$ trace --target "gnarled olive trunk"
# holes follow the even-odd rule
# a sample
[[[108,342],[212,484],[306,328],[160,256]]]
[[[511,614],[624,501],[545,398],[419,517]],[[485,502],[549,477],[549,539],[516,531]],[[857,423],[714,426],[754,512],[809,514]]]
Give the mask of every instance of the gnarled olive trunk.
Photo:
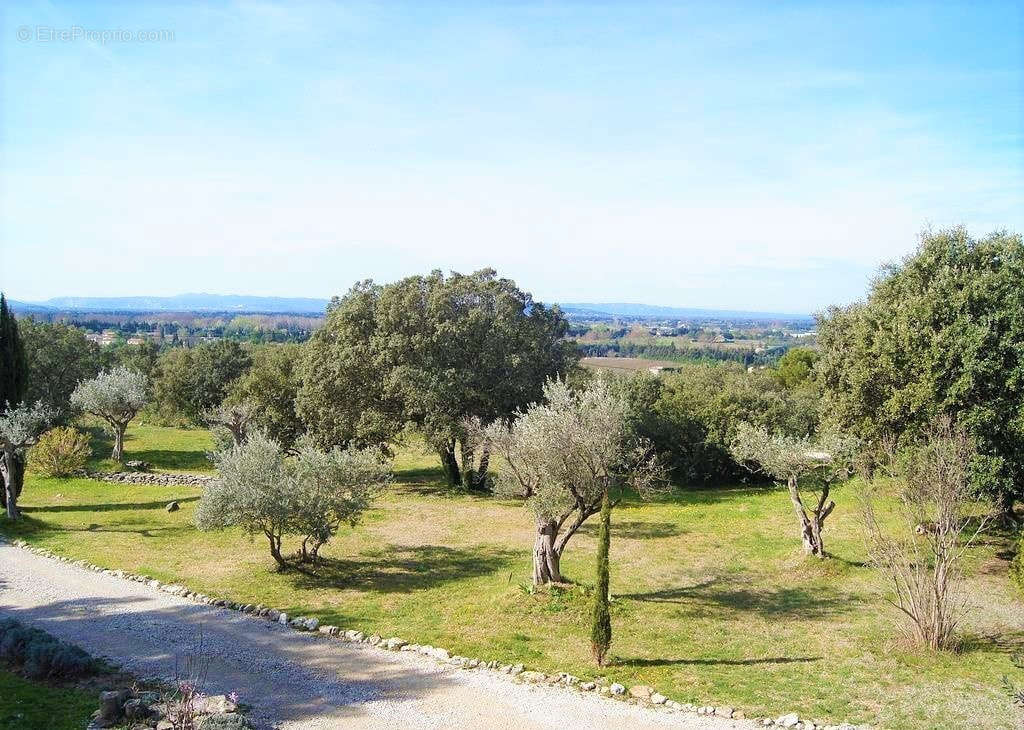
[[[281,547],[282,539],[280,534],[265,530],[264,533],[268,539],[271,554],[280,569],[285,569],[289,566],[281,553]]]
[[[7,517],[12,520],[18,520],[21,514],[17,508],[17,501],[22,491],[25,465],[24,458],[13,450],[6,450],[0,456],[0,477],[3,483],[3,487],[0,491],[0,504],[6,511]]]
[[[461,482],[461,472],[455,450],[455,441],[451,440],[439,448],[438,452],[441,462],[442,468],[447,484],[452,487],[459,486]]]
[[[463,487],[471,490],[485,488],[487,472],[489,466],[490,444],[486,442],[481,446],[479,466],[476,462],[476,450],[466,442],[460,442],[461,470],[461,478]]]
[[[124,440],[124,435],[127,425],[127,424],[114,423],[113,425],[114,437],[114,444],[111,456],[111,458],[118,462],[123,462]]]
[[[791,477],[788,481],[788,487],[792,503],[800,524],[802,542],[805,553],[820,558],[826,557],[823,542],[822,532],[825,520],[835,507],[835,503],[828,500],[830,488],[827,482],[823,487],[815,508],[807,509],[802,501],[796,479]]]
[[[537,524],[537,532],[533,554],[533,585],[542,585],[552,582],[563,583],[560,571],[560,553],[556,547],[556,540],[559,529],[559,524],[557,520],[538,519]]]

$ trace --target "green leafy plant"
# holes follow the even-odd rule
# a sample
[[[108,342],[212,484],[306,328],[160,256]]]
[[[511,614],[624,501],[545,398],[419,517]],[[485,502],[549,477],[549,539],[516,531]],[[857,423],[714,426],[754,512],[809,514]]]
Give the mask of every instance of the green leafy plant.
[[[29,451],[28,460],[29,471],[51,477],[66,477],[84,468],[90,453],[89,440],[88,436],[71,427],[59,427],[47,431]]]

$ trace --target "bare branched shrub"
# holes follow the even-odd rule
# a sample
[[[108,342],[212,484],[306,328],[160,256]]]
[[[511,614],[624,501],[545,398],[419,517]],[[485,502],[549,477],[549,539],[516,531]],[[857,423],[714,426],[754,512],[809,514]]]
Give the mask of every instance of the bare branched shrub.
[[[979,510],[969,483],[969,466],[974,454],[974,445],[967,433],[948,419],[940,419],[929,429],[922,444],[908,453],[901,467],[903,487],[899,495],[897,510],[900,526],[897,531],[888,530],[877,516],[874,500],[869,495],[864,504],[870,561],[884,576],[892,592],[889,599],[905,619],[901,624],[910,640],[935,650],[953,648],[955,633],[966,612],[966,599],[962,585],[962,557],[985,527],[990,513],[984,506]]]
[[[196,730],[199,718],[202,700],[211,658],[205,650],[202,629],[192,650],[183,657],[175,656],[175,678],[171,688],[163,697],[164,715],[174,730]]]

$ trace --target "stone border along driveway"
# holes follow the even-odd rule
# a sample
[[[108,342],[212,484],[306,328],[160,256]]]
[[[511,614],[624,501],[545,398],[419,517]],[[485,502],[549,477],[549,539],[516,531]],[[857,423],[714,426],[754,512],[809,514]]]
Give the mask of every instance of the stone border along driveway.
[[[297,631],[312,632],[347,642],[361,643],[387,651],[414,652],[442,663],[466,669],[486,670],[512,676],[521,682],[561,686],[567,690],[590,692],[648,707],[663,712],[692,713],[740,720],[746,718],[743,712],[727,706],[702,706],[674,701],[644,685],[626,687],[618,683],[607,685],[593,681],[581,681],[578,677],[562,672],[551,674],[526,670],[522,664],[502,664],[495,660],[490,661],[453,655],[444,648],[410,643],[396,637],[384,638],[376,634],[367,636],[364,632],[321,624],[315,617],[289,617],[286,613],[258,604],[242,604],[194,592],[179,584],[164,584],[148,577],[121,570],[110,570],[83,560],[73,560],[46,549],[33,547],[21,539],[10,541],[0,538],[0,543],[6,543],[43,557],[73,565],[109,576],[147,585],[153,589],[208,605],[238,611],[285,625]],[[801,719],[795,712],[773,718],[757,718],[762,726],[800,730],[871,730],[870,726],[849,724],[827,725]]]

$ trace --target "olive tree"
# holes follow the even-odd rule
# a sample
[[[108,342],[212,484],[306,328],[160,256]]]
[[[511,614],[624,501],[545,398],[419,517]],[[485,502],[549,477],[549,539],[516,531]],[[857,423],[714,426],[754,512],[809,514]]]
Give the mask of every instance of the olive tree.
[[[5,486],[3,499],[8,519],[15,520],[19,518],[17,504],[22,488],[24,454],[29,447],[36,443],[39,437],[43,434],[55,415],[52,409],[40,402],[33,405],[22,404],[13,408],[9,407],[0,416],[0,468]]]
[[[763,473],[786,485],[799,522],[804,551],[821,559],[826,556],[822,534],[825,521],[835,508],[835,502],[830,498],[832,484],[851,475],[853,470],[853,461],[858,442],[853,438],[830,434],[816,441],[808,437],[796,437],[771,434],[763,428],[744,423],[739,426],[732,448],[734,458],[752,470]],[[809,502],[803,501],[808,495],[812,496]]]
[[[613,488],[630,487],[644,497],[665,484],[661,466],[645,444],[631,440],[626,421],[626,408],[622,399],[614,394],[606,381],[599,380],[582,392],[575,392],[562,380],[548,381],[543,390],[543,401],[518,412],[510,423],[496,422],[485,429],[485,434],[503,463],[496,482],[495,494],[523,498],[534,514],[537,531],[533,555],[533,580],[536,585],[563,581],[560,569],[560,559],[568,542],[586,520],[600,511],[603,496]],[[611,506],[622,500],[620,493]]]
[[[297,455],[289,461],[289,478],[295,483],[296,497],[296,511],[293,517],[296,533],[303,536],[300,558],[303,562],[316,561],[320,548],[334,535],[343,523],[354,527],[365,510],[369,508],[377,494],[391,482],[390,465],[382,459],[379,450],[360,450],[353,447],[321,451],[306,442],[300,444]]]
[[[263,534],[268,540],[271,555],[280,567],[288,566],[280,550],[283,536],[292,531],[292,517],[296,509],[296,498],[292,485],[286,477],[283,455],[280,445],[257,431],[245,441],[213,455],[219,478],[204,490],[196,512],[196,525],[201,530],[213,530],[236,525],[251,534]]]
[[[215,408],[205,411],[202,417],[205,423],[214,430],[223,429],[230,433],[231,440],[235,444],[241,444],[246,438],[249,427],[255,415],[256,409],[252,404],[246,402],[234,403],[225,402]]]
[[[116,367],[108,371],[101,372],[97,377],[79,383],[71,395],[71,402],[74,407],[103,419],[107,424],[114,437],[114,445],[111,457],[120,463],[123,459],[124,434],[127,427],[147,401],[147,378],[142,374],[123,367]]]
[[[205,489],[195,518],[199,530],[210,530],[237,526],[251,534],[262,534],[267,538],[272,558],[282,569],[290,566],[282,552],[282,542],[285,535],[302,535],[301,560],[315,560],[319,550],[336,532],[342,523],[354,525],[376,495],[390,480],[390,469],[377,452],[335,449],[326,452],[318,450],[308,443],[301,444],[295,456],[289,457],[279,443],[257,430],[251,432],[244,441],[213,455],[219,478]]]

